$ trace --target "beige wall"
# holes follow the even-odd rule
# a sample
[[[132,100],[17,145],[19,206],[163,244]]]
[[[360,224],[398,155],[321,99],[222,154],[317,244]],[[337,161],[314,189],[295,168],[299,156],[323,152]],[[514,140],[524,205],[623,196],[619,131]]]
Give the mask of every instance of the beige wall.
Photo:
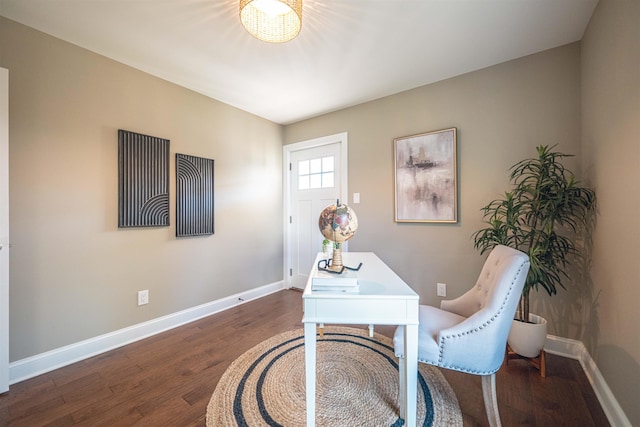
[[[578,43],[566,46],[516,60],[288,126],[285,130],[285,143],[291,143],[344,131],[349,133],[349,191],[361,193],[361,204],[353,206],[359,217],[359,232],[350,242],[350,251],[374,251],[419,293],[423,304],[439,305],[440,298],[436,296],[436,282],[448,284],[448,297],[455,297],[465,292],[474,284],[484,259],[473,248],[471,234],[481,226],[481,207],[508,189],[508,168],[522,158],[536,156],[535,147],[540,144],[558,144],[561,151],[580,154],[580,48]],[[455,224],[394,223],[393,138],[455,126],[458,131],[459,222]],[[579,167],[578,158],[569,160],[568,165],[576,171]],[[540,314],[547,315],[545,308],[540,307]],[[545,301],[549,299],[544,293],[541,299]],[[553,323],[549,333],[555,333]]]
[[[598,339],[590,350],[607,382],[632,424],[636,426],[640,425],[640,315],[640,225],[638,214],[640,210],[640,2],[636,0],[600,0],[583,39],[582,50],[582,110],[583,162],[585,176],[598,191],[600,210],[594,241],[592,278],[598,299],[598,317],[589,327],[598,331]]]
[[[1,18],[0,23],[0,65],[10,69],[11,195],[11,360],[15,360],[281,279],[281,142],[292,143],[345,131],[349,132],[349,190],[361,194],[362,203],[355,205],[361,226],[349,250],[374,250],[420,294],[422,303],[436,305],[435,282],[447,282],[451,298],[464,292],[475,280],[483,259],[473,249],[470,235],[481,225],[480,207],[507,189],[507,168],[521,158],[534,155],[535,145],[559,143],[560,150],[578,155],[567,164],[597,190],[600,208],[591,261],[591,273],[575,279],[585,284],[584,294],[569,291],[552,298],[540,293],[534,301],[535,310],[550,320],[550,333],[582,340],[586,345],[633,425],[640,425],[640,410],[637,405],[640,384],[639,283],[640,236],[638,231],[640,143],[638,2],[634,0],[601,0],[581,44],[572,44],[302,122],[282,128],[271,123]],[[148,230],[117,230],[116,147],[118,127],[171,139],[171,151],[216,158],[216,236],[176,241],[173,227]],[[458,127],[459,224],[396,224],[393,220],[393,138],[450,127]],[[151,305],[135,307],[135,292],[140,289],[151,289]],[[260,217],[249,212],[260,205]],[[172,197],[171,224],[175,222]],[[172,175],[171,194],[176,193]]]
[[[267,284],[282,280],[282,196],[281,192],[282,130],[280,126],[0,17],[0,66],[10,69],[10,209],[11,257],[10,348],[12,361]],[[147,229],[117,229],[117,132],[119,128],[171,139],[170,227]],[[175,152],[215,159],[215,236],[175,239]],[[136,307],[136,291],[150,289],[150,305]]]

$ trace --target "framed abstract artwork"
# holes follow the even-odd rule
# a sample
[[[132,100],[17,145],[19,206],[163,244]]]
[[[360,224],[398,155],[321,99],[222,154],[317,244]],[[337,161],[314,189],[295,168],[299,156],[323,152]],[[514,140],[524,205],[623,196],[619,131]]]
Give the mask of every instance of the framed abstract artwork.
[[[424,222],[457,223],[457,170],[456,147],[456,127],[442,130],[396,138],[394,139],[395,201],[395,222]]]
[[[214,234],[214,160],[183,154],[176,154],[176,237],[202,236]]]
[[[169,140],[119,129],[118,134],[118,228],[139,227],[156,227],[169,225]]]

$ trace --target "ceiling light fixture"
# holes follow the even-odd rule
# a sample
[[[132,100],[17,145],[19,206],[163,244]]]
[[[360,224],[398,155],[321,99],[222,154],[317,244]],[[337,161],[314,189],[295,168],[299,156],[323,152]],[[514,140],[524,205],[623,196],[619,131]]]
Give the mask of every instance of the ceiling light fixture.
[[[242,24],[249,33],[260,40],[273,43],[280,43],[289,41],[296,37],[300,31],[302,23],[302,0],[240,0],[240,19]]]

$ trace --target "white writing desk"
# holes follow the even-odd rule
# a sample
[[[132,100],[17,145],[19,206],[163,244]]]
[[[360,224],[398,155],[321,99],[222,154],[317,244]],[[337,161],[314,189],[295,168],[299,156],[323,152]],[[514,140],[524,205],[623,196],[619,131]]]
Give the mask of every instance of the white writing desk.
[[[330,324],[405,325],[404,350],[405,360],[403,372],[399,372],[401,397],[400,402],[404,403],[400,409],[400,417],[404,419],[406,427],[416,427],[417,387],[418,314],[419,296],[399,277],[373,253],[347,253],[342,254],[344,266],[357,267],[361,261],[363,265],[357,273],[359,287],[359,291],[353,293],[321,291],[312,291],[312,278],[317,271],[318,260],[323,259],[322,253],[318,255],[310,274],[303,294],[305,350],[306,390],[306,405],[307,427],[315,427],[316,369],[316,324]]]

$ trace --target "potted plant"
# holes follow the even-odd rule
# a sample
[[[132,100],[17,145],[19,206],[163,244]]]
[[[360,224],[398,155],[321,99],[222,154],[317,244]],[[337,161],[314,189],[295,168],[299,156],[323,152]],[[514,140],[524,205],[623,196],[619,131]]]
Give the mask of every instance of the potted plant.
[[[538,157],[520,161],[510,168],[511,191],[507,191],[503,197],[492,201],[482,208],[484,222],[487,226],[473,233],[474,247],[483,253],[500,244],[512,247],[528,254],[530,259],[530,267],[522,293],[512,333],[527,326],[523,323],[543,325],[542,343],[534,343],[533,348],[521,348],[525,343],[514,343],[510,333],[509,344],[515,352],[527,357],[536,357],[543,348],[546,337],[546,319],[530,314],[529,299],[531,290],[537,290],[541,287],[550,295],[556,294],[558,287],[564,288],[563,279],[568,278],[567,270],[571,256],[579,255],[580,251],[573,238],[581,227],[585,227],[596,205],[596,198],[593,190],[581,186],[572,173],[563,166],[562,160],[570,155],[554,151],[555,145],[550,147],[546,145],[536,147]]]

